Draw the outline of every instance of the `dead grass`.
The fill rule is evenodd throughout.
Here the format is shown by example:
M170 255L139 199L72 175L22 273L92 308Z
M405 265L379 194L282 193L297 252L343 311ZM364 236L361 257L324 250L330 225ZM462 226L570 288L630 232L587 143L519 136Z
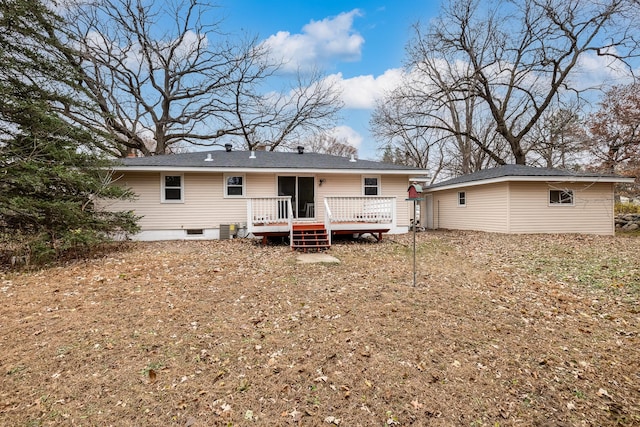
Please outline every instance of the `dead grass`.
M2 286L0 424L15 426L74 425L154 426L301 425L386 426L394 425L473 426L640 425L640 267L638 238L574 236L510 236L465 232L419 233L417 287L412 284L412 235L385 239L382 243L336 244L329 251L341 264L296 264L296 254L285 246L262 247L248 240L197 242L136 243L101 258L32 272L2 274Z

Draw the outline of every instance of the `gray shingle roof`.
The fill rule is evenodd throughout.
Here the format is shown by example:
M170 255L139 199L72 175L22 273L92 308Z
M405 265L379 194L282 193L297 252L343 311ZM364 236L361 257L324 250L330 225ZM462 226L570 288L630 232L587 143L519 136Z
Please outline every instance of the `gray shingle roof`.
M596 173L580 172L561 169L541 168L523 165L504 165L498 167L487 169L481 171L440 182L431 185L426 189L433 189L446 186L459 185L488 180L515 177L530 177L555 179L580 178L611 178L609 179L622 178L618 176Z
M350 158L316 153L308 153L259 151L255 151L255 158L250 158L250 151L234 151L215 150L211 151L119 159L115 164L119 168L153 167L158 168L164 167L179 168L197 168L260 169L326 169L349 170L404 171L408 173L427 172L424 170L400 165L364 160L350 161ZM206 161L209 154L212 161Z

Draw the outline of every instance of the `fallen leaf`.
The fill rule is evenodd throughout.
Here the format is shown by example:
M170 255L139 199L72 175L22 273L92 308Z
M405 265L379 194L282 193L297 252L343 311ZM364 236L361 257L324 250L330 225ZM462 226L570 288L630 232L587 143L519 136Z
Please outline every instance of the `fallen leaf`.
M289 415L292 417L295 422L299 421L302 417L302 412L298 411L296 410L298 409L294 409Z
M151 369L149 369L148 373L148 377L150 382L153 383L156 381L157 374L156 374L155 370Z
M325 422L330 424L339 425L341 420L338 418L331 416L329 416L324 419Z

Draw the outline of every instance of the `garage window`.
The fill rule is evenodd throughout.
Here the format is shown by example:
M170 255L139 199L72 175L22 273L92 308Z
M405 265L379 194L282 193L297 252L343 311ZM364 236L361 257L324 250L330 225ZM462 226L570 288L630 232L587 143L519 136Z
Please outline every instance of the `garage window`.
M574 204L574 195L572 190L549 190L549 205L568 205L570 206Z

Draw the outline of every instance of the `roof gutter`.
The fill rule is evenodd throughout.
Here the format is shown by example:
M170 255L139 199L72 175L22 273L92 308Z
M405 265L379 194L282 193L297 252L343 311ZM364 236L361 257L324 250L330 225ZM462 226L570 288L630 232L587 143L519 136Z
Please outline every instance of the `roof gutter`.
M594 182L601 183L631 183L635 182L635 178L607 176L592 176L594 177L580 176L508 176L491 179L471 181L467 182L447 185L432 188L428 187L423 190L426 192L433 192L482 185L505 182L533 182L562 183L585 182L590 183Z
M400 169L355 169L349 168L341 169L337 168L333 169L311 168L257 168L246 167L242 168L234 167L179 167L175 166L171 167L165 166L114 166L110 169L117 172L172 172L219 173L286 173L288 174L295 173L339 174L374 174L397 175L424 175L425 170L421 169L408 169L404 170Z

